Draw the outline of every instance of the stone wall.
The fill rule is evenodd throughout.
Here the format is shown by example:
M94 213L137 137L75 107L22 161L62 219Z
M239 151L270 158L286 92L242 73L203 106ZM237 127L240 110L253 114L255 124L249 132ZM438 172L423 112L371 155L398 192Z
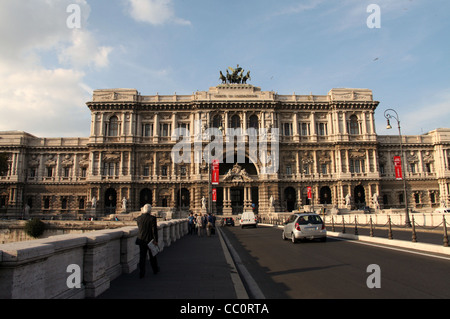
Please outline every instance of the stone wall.
M110 282L122 274L133 272L137 267L139 256L139 250L135 243L138 230L136 226L129 226L116 229L110 229L95 231L83 234L74 234L55 236L43 239L0 245L0 299L74 299L93 298L98 296L110 287ZM162 251L187 233L187 219L158 222L159 247ZM77 268L79 272L80 287L72 287L77 281Z

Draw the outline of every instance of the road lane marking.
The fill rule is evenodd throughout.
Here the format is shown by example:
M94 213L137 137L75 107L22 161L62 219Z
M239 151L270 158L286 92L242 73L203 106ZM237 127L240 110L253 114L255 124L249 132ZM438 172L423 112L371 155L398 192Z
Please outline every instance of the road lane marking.
M403 252L430 257L437 258L445 260L450 261L450 257L448 257L421 252L412 250L408 250L394 247L387 246L380 244L376 244L365 242L354 240L344 238L340 238L332 236L329 236L334 239L354 243L371 246L379 248L389 249L391 250Z
M255 280L242 262L238 254L234 248L224 232L219 228L217 228L221 234L225 243L227 246L229 251L232 256L236 266L239 270L242 276L244 281L246 282L251 293L255 299L266 299L264 295Z

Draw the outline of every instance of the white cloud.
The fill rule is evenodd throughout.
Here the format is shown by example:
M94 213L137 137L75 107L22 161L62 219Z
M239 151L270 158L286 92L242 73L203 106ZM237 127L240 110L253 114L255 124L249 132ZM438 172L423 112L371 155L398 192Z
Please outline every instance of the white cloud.
M103 46L99 48L92 33L79 29L74 29L72 35L72 46L64 48L59 55L59 61L62 63L67 63L77 68L82 68L86 66L107 67L109 63L108 57L112 50L112 48Z
M23 69L12 72L3 66L0 71L0 77L5 80L0 88L0 107L2 115L0 119L0 130L19 130L42 136L66 136L78 133L85 124L81 119L85 110L85 102L89 96L81 84L83 80L84 73L77 71L65 69L48 70L42 67L34 67L34 69ZM85 126L85 136L90 131ZM88 112L86 112L87 118L89 118Z
M94 34L87 27L87 22L91 9L85 0L1 0L0 5L0 37L2 45L0 47L0 76L2 83L0 90L0 130L19 130L46 137L57 136L85 136L89 134L89 115L85 103L90 97L89 87L84 82L85 72L93 67L100 68L108 66L111 47L99 46ZM81 15L81 29L70 29L67 24L68 13L66 8L71 4L79 4Z
M402 122L402 126L407 124L409 129L405 130L408 134L412 134L415 130L417 133L427 132L434 129L439 128L449 127L448 122L450 118L450 89L439 92L434 92L429 96L427 96L420 100L414 108L414 106L406 113Z
M191 25L190 21L186 20L176 17L174 12L172 0L128 0L130 7L129 13L134 20L141 22L148 23L154 25L162 25L168 23L173 23L183 25Z
M275 16L281 15L294 14L298 14L307 11L315 9L323 3L323 0L311 0L313 1L301 3L281 9L280 11L274 13Z

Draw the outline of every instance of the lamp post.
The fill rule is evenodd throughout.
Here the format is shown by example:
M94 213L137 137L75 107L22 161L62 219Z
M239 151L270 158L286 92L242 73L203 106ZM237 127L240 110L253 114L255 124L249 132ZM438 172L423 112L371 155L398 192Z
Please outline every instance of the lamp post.
M404 169L404 162L403 147L401 130L400 121L398 114L395 110L391 109L387 109L384 113L384 115L387 120L387 129L392 129L392 127L390 123L390 119L394 118L397 122L400 142L400 150L401 166L403 174L402 178L403 184L404 197L405 205L405 214L406 212L405 224L407 227L411 227L411 223L409 215L408 204L407 190L406 183L406 169Z
M211 157L211 151L212 150L208 149L207 158L207 162L206 162L208 173L208 194L207 211L209 215L212 215L213 211L212 210L212 180L211 176L212 172L211 168L212 164ZM219 130L223 135L223 130L222 126L219 126ZM208 131L208 139L210 143L211 141L211 136ZM208 122L208 124L205 128L206 131L210 126L210 122Z

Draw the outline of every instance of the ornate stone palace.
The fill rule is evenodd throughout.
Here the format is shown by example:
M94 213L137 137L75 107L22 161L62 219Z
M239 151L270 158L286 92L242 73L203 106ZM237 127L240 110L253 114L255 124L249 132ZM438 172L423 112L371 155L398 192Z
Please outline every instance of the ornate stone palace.
M236 152L232 151L231 161L225 161L225 150L217 156L224 158L220 163L216 202L212 203L212 211L217 214L236 214L253 209L260 213L292 211L310 204L307 187L311 186L312 200L315 207L360 208L364 206L386 208L404 208L403 183L395 178L393 157L399 154L399 135L377 136L374 123L374 113L379 103L373 99L372 91L367 89L332 89L327 95L281 95L244 83L248 78L233 78L228 74L230 81L223 77L223 83L206 91L198 91L190 95L142 95L135 89L117 89L95 90L92 101L86 103L92 116L89 138L40 138L24 132L0 132L0 152L8 156L8 170L0 178L0 217L15 214L73 215L81 214L101 216L139 210L146 203L175 210L199 212L210 193L208 173L210 168L205 157L197 162L195 142L203 149L211 140L203 136L206 128L219 128L224 137L224 143L229 141L228 131L239 128L265 132L256 139L271 141L277 139L278 156L271 158L277 163L277 171L265 172L262 157L249 151L250 135L244 135L231 142L234 148L240 141L246 146L244 156L239 161ZM405 158L408 204L415 211L430 210L449 203L450 167L450 129L438 129L422 135L403 136L403 148ZM190 161L176 162L171 153L180 140L173 137L177 128L185 128L191 138L187 157ZM274 144L267 143L266 155L274 155ZM196 123L200 123L201 131L195 129Z

